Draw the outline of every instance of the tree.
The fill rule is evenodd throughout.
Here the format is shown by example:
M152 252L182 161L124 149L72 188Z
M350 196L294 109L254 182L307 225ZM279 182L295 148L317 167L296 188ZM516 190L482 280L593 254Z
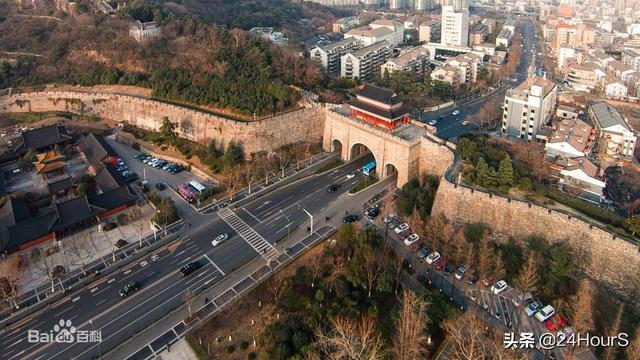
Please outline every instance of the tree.
M324 256L313 256L310 260L309 267L311 274L312 279L311 286L314 289L315 285L316 280L325 268Z
M478 252L477 262L478 275L481 279L489 275L491 271L491 260L493 252L489 239L488 235L486 234L481 237Z
M489 344L485 336L485 331L486 323L480 314L475 310L469 310L456 318L447 319L442 326L446 333L450 343L449 354L448 358L463 360L469 360L484 359L489 352L488 348Z
M580 283L578 290L570 302L571 306L570 319L573 329L579 334L586 334L594 330L595 326L593 318L593 307L594 289L591 281L587 279L583 279ZM575 346L570 346L568 350L569 355L571 356L575 350Z
M538 271L540 260L538 255L534 253L530 253L527 259L526 266L521 270L517 279L516 280L516 287L520 290L521 298L519 309L519 313L517 325L519 330L522 330L522 316L525 306L525 294L529 293L534 294L538 287L540 279L538 275Z
M87 195L90 189L90 187L88 183L81 183L76 186L75 192L78 196L82 196Z
M396 334L393 343L392 353L394 359L403 360L409 360L426 358L427 354L427 349L428 335L425 330L425 325L427 321L427 310L428 304L411 290L404 289L402 298L401 307L395 321Z
M491 170L482 156L478 161L476 168L476 178L479 184L483 186L490 186L492 179L492 168Z
M284 149L281 149L276 155L276 157L278 161L278 166L281 171L281 177L284 178L285 176L285 171L286 169L289 165L291 161L291 155L288 150Z
M241 145L232 140L229 143L222 157L222 161L226 167L230 167L239 164L243 161L244 157L244 153L243 149Z
M616 336L620 333L620 329L624 307L619 304L615 319L611 324L606 331L606 335L612 338ZM614 343L609 346L605 347L604 352L602 359L605 360L615 360L617 356L619 349L617 345L619 345Z
M640 233L640 215L635 215L631 216L625 220L625 225L629 231L631 231L633 236L637 235L636 234L636 233Z
M507 189L512 186L513 182L513 168L511 159L509 155L508 155L500 161L498 171L498 181L501 186Z
M18 294L18 283L20 271L19 267L20 261L17 256L13 256L0 260L0 300L6 299L11 307L18 309L18 304L16 301Z
M627 359L631 360L632 359L636 359L640 358L640 327L636 327L634 333L634 335L633 340L631 340L625 352Z
M574 271L574 261L571 254L571 250L568 244L564 242L554 244L549 250L548 254L545 258L546 262L545 267L547 270L544 274L545 286L545 290L549 296L558 296L558 287L569 279L572 275Z
M167 141L170 148L175 146L178 137L176 131L177 125L170 121L168 117L163 117L160 129L160 133L166 142Z
M367 229L362 231L356 244L354 253L349 264L348 278L354 285L358 285L366 289L368 293L368 297L371 297L373 289L376 287L380 289L386 288L384 273L388 271L388 256L386 252L380 252L380 239L374 229Z
M223 172L224 180L224 184L230 197L230 200L233 200L233 197L237 189L241 187L243 178L242 174L239 168L234 166L226 166Z
M357 320L342 317L338 317L331 320L331 328L328 332L320 328L316 332L317 341L316 345L322 354L324 359L333 360L358 359L375 360L384 359L384 343L376 328L374 319L365 315L361 319Z

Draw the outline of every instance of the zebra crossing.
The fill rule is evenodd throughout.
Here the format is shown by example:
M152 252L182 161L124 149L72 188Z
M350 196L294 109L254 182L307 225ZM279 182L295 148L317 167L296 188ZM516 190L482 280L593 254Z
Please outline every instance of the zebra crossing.
M247 224L229 208L224 208L218 211L218 216L236 231L250 246L268 261L276 260L280 254L277 249L260 235L251 227Z

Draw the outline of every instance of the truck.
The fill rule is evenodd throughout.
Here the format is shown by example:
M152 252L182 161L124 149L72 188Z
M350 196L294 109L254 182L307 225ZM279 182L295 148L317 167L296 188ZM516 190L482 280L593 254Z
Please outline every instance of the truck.
M197 195L196 191L186 184L181 184L177 185L178 193L186 200L190 203L194 201L195 200Z

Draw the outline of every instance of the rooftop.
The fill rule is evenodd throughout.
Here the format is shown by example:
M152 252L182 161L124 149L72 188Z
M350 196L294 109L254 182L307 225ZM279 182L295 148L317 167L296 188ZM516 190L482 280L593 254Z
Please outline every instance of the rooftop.
M404 98L398 95L391 90L381 87L374 85L368 84L364 84L355 92L355 96L368 98L389 105L393 105L398 104L403 102Z
M59 144L71 139L71 136L68 135L64 126L53 125L49 125L39 128L26 131L21 134L21 145L17 148L22 149L39 150Z
M390 47L390 44L385 40L381 41L379 41L371 45L362 48L355 51L351 53L352 56L357 57L365 56L371 52L374 52L381 49L386 47Z
M619 112L615 108L604 101L599 102L594 102L589 104L590 109L595 116L595 120L600 126L600 128L604 129L616 126L622 126L625 130L632 131L628 125L625 120Z
M550 143L561 143L565 142L567 143L580 152L585 152L591 144L591 137L593 128L580 119L563 119L557 126L557 128L549 142Z

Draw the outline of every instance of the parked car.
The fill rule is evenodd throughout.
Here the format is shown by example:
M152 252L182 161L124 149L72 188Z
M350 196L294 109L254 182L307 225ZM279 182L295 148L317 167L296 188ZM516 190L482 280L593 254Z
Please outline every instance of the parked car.
M201 264L199 262L195 261L193 262L191 262L181 268L180 271L183 276L187 276L197 270L201 267Z
M400 234L405 231L409 229L409 225L407 223L403 223L395 227L394 231L396 234Z
M160 183L156 183L155 186L158 191L162 191L166 189L166 185L164 183L158 182Z
M138 285L135 281L131 281L124 285L124 287L119 290L119 295L124 298L125 297L138 290Z
M501 293L506 290L508 286L506 282L504 280L500 280L494 284L491 288L491 291L496 295Z
M525 312L528 317L530 317L537 313L543 306L542 302L538 300L532 300L525 308Z
M482 279L482 284L486 287L490 287L495 281L495 276L491 275L489 275Z
M422 262L424 261L429 254L429 249L425 248L423 248L419 250L417 254L417 259Z
M109 231L117 227L117 224L115 222L111 221L106 221L102 227L103 230L105 231Z
M476 272L474 272L469 276L467 281L469 285L473 285L477 282L478 278L478 276Z
M464 265L463 265L459 267L456 272L455 277L457 280L461 280L464 276L467 271L467 267Z
M433 126L437 124L437 120L435 119L433 119L429 121L428 124L429 125Z
M438 271L443 269L445 265L443 260L444 259L440 258L434 262L432 266Z
M452 115L456 116L460 114L460 111L458 110L454 110L452 113Z
M215 247L221 244L228 239L228 234L224 233L219 235L212 241L212 246Z
M128 245L129 244L126 240L122 239L118 239L114 245L116 248L120 249Z
M547 320L552 317L555 313L555 309L550 305L546 305L535 314L536 319L541 322L543 322Z
M121 172L122 172L129 169L130 168L126 165L121 165L116 168L116 171Z
M413 245L419 241L420 239L419 235L415 233L413 233L405 238L404 241L405 246L407 246L408 247Z
M359 217L358 215L350 214L343 217L343 223L350 223L359 221Z
M328 193L332 193L337 191L342 187L338 184L333 184L327 187L327 191Z
M377 208L374 207L367 210L365 215L370 219L372 220L374 219L378 216L380 212L378 208Z
M544 322L544 324L549 331L555 332L565 328L568 322L562 315L556 313L556 314L549 319Z
M441 258L441 255L437 252L433 252L433 253L429 255L426 259L426 263L429 264L431 264L435 262Z
M532 294L530 292L526 292L528 293L518 295L518 296L513 299L512 300L513 305L514 303L514 306L519 307L521 304L530 302L533 298Z
M448 263L444 268L443 273L448 276L452 273L454 268L454 264L450 263Z

